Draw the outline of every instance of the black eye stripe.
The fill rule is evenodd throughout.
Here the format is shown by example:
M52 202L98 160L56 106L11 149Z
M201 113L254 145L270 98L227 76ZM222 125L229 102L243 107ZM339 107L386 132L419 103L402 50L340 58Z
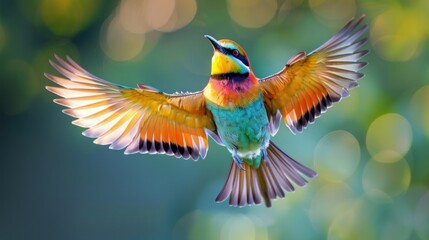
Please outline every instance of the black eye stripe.
M249 66L248 60L242 55L238 49L236 49L224 48L227 54L232 56L238 59L244 64L247 66ZM233 52L235 51L233 50L237 50L238 52L238 56L234 56Z
M237 58L247 66L249 66L249 62L248 61L245 57L240 54Z
M233 51L238 49L235 49L225 48L227 54L229 55L233 55Z

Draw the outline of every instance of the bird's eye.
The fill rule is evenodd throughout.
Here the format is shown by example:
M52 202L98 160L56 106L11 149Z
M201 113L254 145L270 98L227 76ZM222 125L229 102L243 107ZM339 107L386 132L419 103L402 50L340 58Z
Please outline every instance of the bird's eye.
M239 54L238 50L234 49L232 52L232 53L236 58Z

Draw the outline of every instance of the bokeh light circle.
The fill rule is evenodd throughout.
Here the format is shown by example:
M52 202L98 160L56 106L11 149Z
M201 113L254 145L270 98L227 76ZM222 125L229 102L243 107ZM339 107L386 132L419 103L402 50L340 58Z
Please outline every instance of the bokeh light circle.
M350 132L339 130L330 133L326 135L320 140L315 149L314 156L316 170L320 175L330 179L338 179L343 180L348 178L355 172L360 160L360 147L358 141Z
M330 227L329 226L337 215L345 211L354 200L354 195L351 188L347 185L343 183L339 182L331 182L324 185L316 191L316 192L312 197L313 201L311 203L309 211L309 215L311 220L314 225L319 226L326 230Z
M143 4L144 2L141 0L122 0L118 7L118 11L117 16L123 28L130 32L139 34L143 34L151 30L151 29L146 22L145 19Z
M142 33L152 30L155 30L163 32L169 32L174 31L187 25L194 19L197 11L197 4L195 0L123 0L120 5L122 22L126 28L133 32Z
M251 28L258 28L263 26L267 24L274 16L277 10L277 0L228 0L227 3L229 13L232 19L239 24L244 27Z
M380 235L378 239L383 240L389 240L393 239L398 240L410 240L414 227L414 212L417 200L415 195L420 193L419 189L414 188L410 186L410 189L408 189L406 194L402 195L391 202L381 205L378 203L374 203L378 206L384 206L382 207L388 211L383 210L382 214L384 219L379 225L378 227Z
M391 162L395 162L401 160L411 147L412 141L412 130L409 121L399 114L393 113L389 113L379 117L372 122L367 131L366 140L366 144L369 152L374 159L380 162L388 163Z
M399 195L407 190L410 184L411 178L411 171L408 163L404 158L403 160L391 163L381 163L377 161L371 160L366 163L362 176L362 182L364 190L368 196L370 196L377 200L384 201L390 201L390 199Z
M189 24L194 18L196 14L197 10L197 4L195 0L175 0L175 6L171 15L167 22L163 25L158 28L155 29L162 32L169 32L177 30ZM153 0L156 1L158 0Z
M142 52L144 44L144 35L131 33L125 30L122 26L117 18L113 17L105 23L101 32L100 40L102 49L111 59L119 61L126 61L132 59L136 57Z
M173 13L175 8L176 2L175 0L147 0L143 1L143 15L148 26L149 26L154 29L159 29L166 25Z
M209 239L227 239L236 240L234 239L264 240L268 239L268 232L264 221L254 214L229 213L224 211L205 211L198 209L185 215L178 220L173 230L173 236L177 237L181 235L184 239L197 240L202 239L202 235Z
M398 4L392 4L382 13L375 18L370 29L370 36L371 42L377 54L386 60L393 61L407 61L416 56L419 51L426 29L426 21L424 21L425 17L418 12L420 11L410 11L410 9L404 8Z
M239 214L235 216L232 216L226 221L224 223L221 230L220 239L232 239L230 240L239 239L255 239L255 225L253 221L248 217L242 214Z
M355 15L354 12L355 14L356 7L355 0L309 0L309 5L312 10L317 14L322 17L330 19L341 19L348 18Z
M72 36L80 31L89 24L89 23L95 16L97 12L100 8L101 0L63 0L59 1L55 0L41 0L40 3L40 11L41 17L45 25L54 33L58 35Z
M375 224L373 224L375 218L374 213L368 209L371 206L366 206L366 202L362 199L358 199L348 204L342 212L336 216L329 228L327 236L327 239L332 240L355 239L375 239Z

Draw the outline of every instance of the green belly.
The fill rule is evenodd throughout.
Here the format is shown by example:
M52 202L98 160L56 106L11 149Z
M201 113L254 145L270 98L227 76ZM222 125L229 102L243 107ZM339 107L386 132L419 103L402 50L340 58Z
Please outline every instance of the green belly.
M217 127L217 131L219 136L229 151L233 152L236 151L239 156L245 161L251 165L259 165L261 154L261 150L266 148L268 145L270 137L268 125L268 119L263 102L262 96L244 107L237 107L232 109L228 108L222 108L213 104L214 103L207 102L208 109L212 112L215 123Z

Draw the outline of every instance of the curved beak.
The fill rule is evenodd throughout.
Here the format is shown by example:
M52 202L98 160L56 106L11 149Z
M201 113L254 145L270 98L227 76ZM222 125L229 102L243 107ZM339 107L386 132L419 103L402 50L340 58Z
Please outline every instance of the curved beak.
M211 43L215 50L217 50L225 54L226 53L225 50L216 39L209 35L205 35L203 36L210 40Z

